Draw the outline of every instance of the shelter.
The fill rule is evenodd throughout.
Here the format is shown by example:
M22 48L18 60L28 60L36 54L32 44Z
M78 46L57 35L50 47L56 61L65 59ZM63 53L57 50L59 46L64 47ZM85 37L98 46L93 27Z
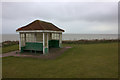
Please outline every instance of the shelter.
M17 29L16 32L19 32L19 38L20 36L19 45L19 49L21 52L28 51L32 51L33 53L33 50L36 54L37 51L43 51L43 54L45 54L49 52L49 48L60 48L62 44L62 32L64 32L64 30L57 27L51 23L39 20L35 20L35 21L23 27Z

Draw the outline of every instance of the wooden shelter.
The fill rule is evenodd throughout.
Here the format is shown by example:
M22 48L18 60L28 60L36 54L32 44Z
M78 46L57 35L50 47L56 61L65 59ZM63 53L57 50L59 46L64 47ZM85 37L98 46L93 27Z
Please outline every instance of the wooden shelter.
M63 32L65 31L57 27L51 23L39 20L35 20L35 21L23 27L17 29L16 31L19 32L20 39L19 42L19 49L21 52L28 51L34 51L36 53L38 51L43 51L43 54L45 54L49 52L49 48L60 48L62 43L62 32Z

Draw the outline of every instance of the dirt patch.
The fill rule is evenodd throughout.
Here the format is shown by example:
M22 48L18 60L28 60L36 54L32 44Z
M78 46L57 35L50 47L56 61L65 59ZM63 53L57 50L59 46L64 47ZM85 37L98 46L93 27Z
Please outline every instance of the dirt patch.
M67 50L72 47L64 47L62 48L53 48L49 49L49 53L45 55L42 54L42 52L38 53L32 53L26 52L22 53L18 53L12 56L23 57L29 57L36 58L49 59L55 59L62 54Z

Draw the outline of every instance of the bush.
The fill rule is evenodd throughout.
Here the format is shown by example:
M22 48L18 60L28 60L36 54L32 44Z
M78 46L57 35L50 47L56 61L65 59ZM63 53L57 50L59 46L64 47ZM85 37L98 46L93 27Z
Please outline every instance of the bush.
M118 40L117 39L105 40L106 39L100 40L97 39L93 40L82 40L70 41L72 40L66 41L62 41L62 43L67 44L87 44L100 43L105 43L114 42L118 42Z
M6 41L2 42L2 47L11 46L11 45L15 45L19 44L19 41Z

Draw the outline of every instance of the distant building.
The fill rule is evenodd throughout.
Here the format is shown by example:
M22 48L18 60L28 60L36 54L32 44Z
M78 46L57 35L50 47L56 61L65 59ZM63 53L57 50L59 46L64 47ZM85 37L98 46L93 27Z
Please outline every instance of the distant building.
M60 48L62 44L62 32L63 32L65 31L57 27L51 23L39 20L35 20L35 21L23 27L17 29L16 31L19 32L20 37L19 44L19 49L21 52L28 51L32 51L36 52L39 51L43 51L43 54L45 54L49 52L49 48L53 47L54 48Z

